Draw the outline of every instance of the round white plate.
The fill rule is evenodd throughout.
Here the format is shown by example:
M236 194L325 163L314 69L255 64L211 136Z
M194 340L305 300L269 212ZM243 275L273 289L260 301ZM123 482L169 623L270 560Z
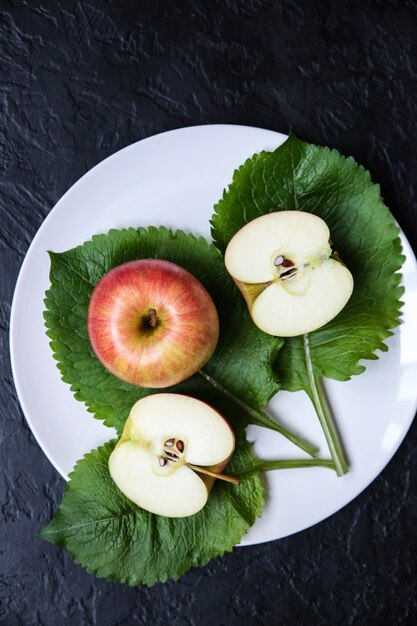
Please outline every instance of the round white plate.
M11 316L11 355L13 372L18 395L29 425L43 450L65 479L78 458L115 436L114 431L93 418L81 403L75 400L68 385L62 382L45 333L42 314L44 294L49 285L49 250L64 251L110 229L131 226L164 225L209 237L209 221L214 204L231 181L234 169L254 153L264 149L274 149L286 139L284 135L266 130L232 125L214 125L186 128L157 135L129 146L99 164L78 181L59 201L42 225L29 248L16 285ZM365 374L343 383L328 381L326 387L350 463L350 473L341 479L330 470L319 468L270 472L267 477L268 499L266 510L242 542L246 545L280 538L302 530L328 517L353 499L381 472L401 443L415 415L417 400L417 268L412 250L403 235L402 239L407 260L403 270L405 290L402 325L388 342L390 350L377 361L369 361ZM269 411L287 425L321 447L323 457L328 455L326 444L312 406L305 394L282 392L270 403ZM294 458L306 456L278 434L261 428L249 427L249 438L255 442L255 453L265 458Z

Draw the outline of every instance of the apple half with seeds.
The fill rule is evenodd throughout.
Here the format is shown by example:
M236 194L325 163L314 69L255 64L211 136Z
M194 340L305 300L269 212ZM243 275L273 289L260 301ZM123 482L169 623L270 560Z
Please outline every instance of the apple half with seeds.
M160 388L174 385L188 378L204 366L211 356L217 344L219 332L219 321L215 305L203 285L190 273L176 264L164 260L142 259L128 262L114 268L104 275L95 287L90 300L88 311L88 334L94 352L105 368L122 380L140 387Z
M123 434L109 458L109 469L112 479L125 496L147 511L167 517L186 517L197 513L206 503L215 479L219 478L238 485L239 479L221 474L231 457L235 443L234 433L223 416L206 403L184 395L167 393L151 395L141 399L133 406L124 428Z
M332 250L329 228L321 218L310 213L295 210L271 213L254 219L237 232L228 244L225 255L225 265L247 302L252 319L259 328L268 334L284 337L296 336L316 330L330 321L344 308L353 291L353 279L351 273L341 261L337 253Z

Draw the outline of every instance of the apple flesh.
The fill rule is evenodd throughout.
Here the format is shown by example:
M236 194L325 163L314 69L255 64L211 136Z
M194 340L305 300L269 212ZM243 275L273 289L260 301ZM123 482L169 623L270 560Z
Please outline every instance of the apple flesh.
M109 271L97 284L90 300L88 312L88 333L94 352L103 365L117 377L136 386L158 388L174 385L189 377L205 365L213 353L217 343L219 331L219 322L215 305L205 288L192 274L175 264L164 260L144 259L128 262Z
M109 458L110 475L120 490L141 508L156 514L169 517L185 517L195 514L205 506L216 476L237 483L237 479L220 474L232 455L235 441L233 432L225 419L210 406L198 400L183 395L167 393L148 396L140 400L133 406L126 422L122 436Z
M260 329L269 334L284 337L296 336L316 330L334 318L348 302L353 290L353 279L351 274L331 247L329 229L322 219L312 214L300 211L281 211L256 218L236 233L229 243L225 255L226 267L245 298L253 321Z

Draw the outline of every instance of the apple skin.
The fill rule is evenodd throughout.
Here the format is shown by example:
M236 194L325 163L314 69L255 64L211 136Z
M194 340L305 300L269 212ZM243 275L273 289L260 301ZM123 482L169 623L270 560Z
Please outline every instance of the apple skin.
M88 310L88 334L94 352L106 369L119 378L138 387L161 388L174 385L188 378L204 366L211 356L217 344L219 332L219 322L215 305L203 285L187 270L169 261L152 259L141 259L125 263L110 270L97 284L91 297ZM149 314L150 310L156 311L155 326L151 327Z

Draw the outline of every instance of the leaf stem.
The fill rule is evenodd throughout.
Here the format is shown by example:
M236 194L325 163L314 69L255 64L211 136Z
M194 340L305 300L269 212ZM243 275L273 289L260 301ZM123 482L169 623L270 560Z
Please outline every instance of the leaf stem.
M311 393L310 397L314 406L324 433L335 468L338 476L342 476L348 472L348 468L335 426L330 414L319 377L315 376L310 353L310 347L308 334L304 334L304 346L306 358L306 363Z
M319 450L313 445L272 420L264 411L255 410L225 388L218 381L201 369L198 373L218 391L222 393L229 399L242 409L246 414L250 415L252 424L271 429L279 433L285 437L295 445L313 457L317 457Z
M336 469L333 461L325 459L301 459L265 460L258 459L251 465L235 471L233 475L241 476L265 471L285 469L305 468L312 467L322 467L334 470Z

